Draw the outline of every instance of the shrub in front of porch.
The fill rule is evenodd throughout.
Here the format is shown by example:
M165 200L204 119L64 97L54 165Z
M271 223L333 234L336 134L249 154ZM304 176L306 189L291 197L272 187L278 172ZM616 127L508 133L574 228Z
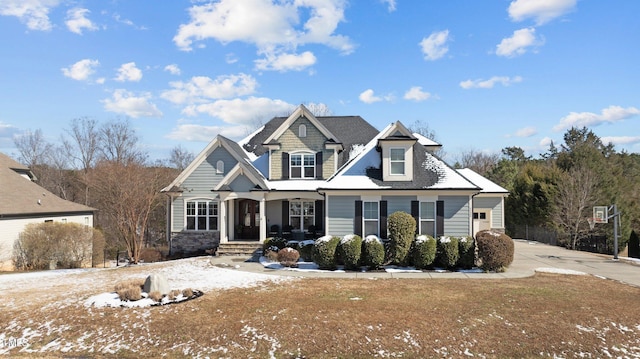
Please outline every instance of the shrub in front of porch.
M459 251L459 257L458 262L456 266L462 269L470 269L474 267L475 263L475 242L473 238L469 236L459 237L458 245Z
M384 263L385 255L385 251L384 246L381 240L377 236L373 235L368 235L362 243L362 249L361 254L362 264L366 266L371 270L379 269Z
M299 252L295 249L290 247L285 247L278 251L277 256L277 261L282 265L286 267L297 267L297 263L300 256Z
M340 257L344 263L345 269L350 270L355 270L359 268L362 246L362 238L357 235L351 234L349 235L345 235L340 241L337 248Z
M388 216L388 229L390 242L389 247L389 256L388 261L394 264L403 265L407 264L408 254L412 243L415 237L416 226L416 222L413 216L408 213L400 211L397 211Z
M444 268L451 269L455 267L459 258L458 237L442 236L437 240L436 265Z
M486 271L490 271L503 272L512 263L514 255L514 244L512 238L503 233L488 230L484 230L476 233L476 241L478 252L478 259L480 268Z
M320 269L333 270L337 269L336 256L336 250L339 243L341 239L340 237L334 237L327 235L329 236L324 236L317 239L314 244L312 258L313 256L313 261L317 264Z
M436 257L437 244L435 239L431 236L427 235L419 235L414 241L411 248L410 255L412 264L418 269L426 269L431 267Z

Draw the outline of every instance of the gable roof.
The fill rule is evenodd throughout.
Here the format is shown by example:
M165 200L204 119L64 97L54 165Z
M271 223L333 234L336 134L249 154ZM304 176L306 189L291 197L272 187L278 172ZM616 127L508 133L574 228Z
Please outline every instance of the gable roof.
M185 180L203 163L214 150L220 147L224 147L238 162L244 165L242 168L243 170L251 173L251 177L259 179L260 183L255 183L264 187L264 179L261 173L255 169L247 157L245 151L235 142L221 135L217 135L178 176L171 184L161 190L161 192L176 192L181 191L180 187Z
M29 168L13 160L4 154L0 152L0 217L17 217L59 214L78 213L92 213L96 209L84 205L65 200L59 197L28 179L23 174L30 172Z
M472 170L468 168L458 169L457 171L469 180L476 185L481 188L481 193L486 194L509 194L509 191L492 181Z

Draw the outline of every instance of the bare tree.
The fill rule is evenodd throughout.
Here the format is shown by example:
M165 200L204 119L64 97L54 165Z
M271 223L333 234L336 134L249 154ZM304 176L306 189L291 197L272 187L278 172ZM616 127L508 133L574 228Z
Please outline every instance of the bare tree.
M67 132L69 138L63 137L62 141L67 155L72 161L74 167L81 170L84 184L84 205L90 205L90 191L88 183L88 172L94 166L99 150L99 135L97 121L86 117L73 119L71 122L71 127Z
M52 146L51 144L47 142L41 130L39 129L32 131L28 130L22 135L14 137L14 143L19 152L19 159L21 163L31 168L38 165L46 163L48 154Z
M315 116L331 116L334 114L331 110L326 104L322 103L308 103L304 106Z
M572 249L576 249L578 242L582 236L588 232L589 228L587 218L590 216L589 211L597 200L597 185L595 173L590 169L586 167L575 167L563 173L563 178L558 182L553 214L554 223L569 237L569 244Z
M174 168L178 169L180 171L184 170L194 159L195 155L180 145L178 145L172 149L170 154L169 165Z
M112 161L123 164L134 162L139 163L145 162L147 155L138 148L138 137L128 120L112 121L103 125L99 132L100 147L101 153L101 158L108 161Z
M501 157L497 154L491 154L480 152L470 149L470 150L462 152L459 157L459 159L456 163L455 167L460 168L469 168L483 176L490 172L498 163Z
M408 128L412 133L416 133L421 135L435 142L438 142L437 137L435 130L431 129L429 125L421 120L415 120ZM432 153L441 158L445 157L446 155L445 151L441 147Z

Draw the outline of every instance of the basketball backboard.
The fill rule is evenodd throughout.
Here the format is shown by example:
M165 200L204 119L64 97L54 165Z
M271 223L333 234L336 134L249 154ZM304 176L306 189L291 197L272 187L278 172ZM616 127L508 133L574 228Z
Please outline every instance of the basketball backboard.
M594 206L593 209L593 218L595 223L608 223L608 207L606 206Z

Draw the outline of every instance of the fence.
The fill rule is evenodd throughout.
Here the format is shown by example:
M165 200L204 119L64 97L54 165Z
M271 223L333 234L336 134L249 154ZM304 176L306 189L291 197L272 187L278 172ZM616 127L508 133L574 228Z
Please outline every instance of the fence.
M556 246L562 246L566 244L566 241L560 241L558 231L547 227L527 225L515 225L512 238L524 239L538 242ZM582 237L578 240L576 249L582 251L586 251L595 253L612 254L612 249L610 243L607 243L607 236L603 235L595 235L591 234Z

